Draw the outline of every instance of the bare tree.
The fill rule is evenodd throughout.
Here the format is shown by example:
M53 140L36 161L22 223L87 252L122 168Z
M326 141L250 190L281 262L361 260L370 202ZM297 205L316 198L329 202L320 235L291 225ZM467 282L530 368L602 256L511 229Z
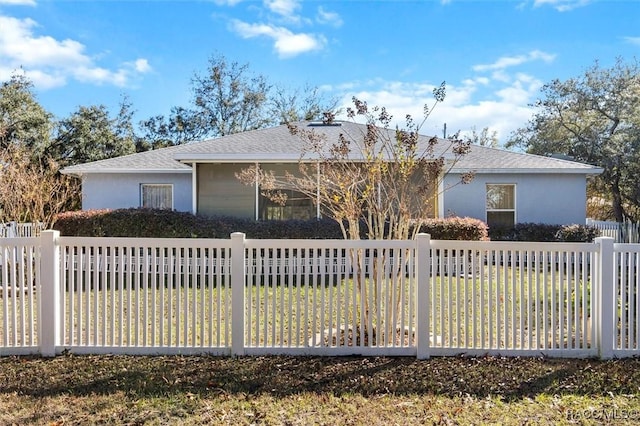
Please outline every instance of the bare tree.
M275 202L286 204L286 193L278 189L285 187L301 192L319 204L323 214L336 220L341 227L345 239L360 239L362 234L369 239L405 240L414 238L424 223L433 216L441 180L445 175L470 149L470 142L455 137L445 140L420 135L419 131L433 110L425 104L423 121L417 123L407 115L405 128L390 128L392 118L384 108L369 108L366 102L353 98L354 107L347 110L349 121L365 120L363 125L349 126L348 130L359 129L357 133L341 132L337 140L328 140L325 133L289 124L290 132L301 139L304 147L296 174L287 173L282 177L256 166L245 169L237 176L248 185L259 182L263 195ZM377 330L368 330L370 317L379 306L379 293L369 294L363 277L364 255L363 250L353 250L350 254L358 293L364 307L364 323L360 328L369 336L375 336ZM380 249L373 265L374 274L369 274L370 280L382 280L377 272L389 259L393 252ZM386 289L388 307L401 300L398 294L401 290L397 279L388 284L396 287ZM445 83L434 89L434 105L445 99ZM387 333L396 330L397 324L378 324L380 332ZM399 277L406 269L406 264L395 262L393 275ZM459 183L468 183L472 178L472 174L464 174ZM327 114L324 125L333 125L333 115Z
M37 162L31 161L31 152L25 148L18 145L3 148L0 152L0 221L41 222L48 228L54 223L56 215L66 209L74 200L79 192L79 183L77 179L59 174L59 165L52 159L43 159Z

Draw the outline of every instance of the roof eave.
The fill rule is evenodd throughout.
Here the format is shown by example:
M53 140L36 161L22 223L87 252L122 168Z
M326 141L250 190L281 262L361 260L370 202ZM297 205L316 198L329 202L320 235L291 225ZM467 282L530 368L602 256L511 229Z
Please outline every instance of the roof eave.
M264 163L297 163L301 161L309 161L314 162L320 158L306 157L302 157L298 154L268 155L262 154L258 155L244 154L224 154L186 153L174 155L173 159L183 164L198 163L253 163L257 162Z
M450 173L466 173L491 174L547 174L551 173L564 174L576 174L595 175L603 172L603 168L503 168L495 169L497 168L483 169L461 168L454 168L450 169Z
M74 175L97 174L119 174L121 173L134 174L161 173L166 174L176 174L187 173L189 174L193 171L189 168L181 169L125 169L121 168L117 169L110 168L112 169L79 169L67 170L65 169L61 170L61 173L67 175Z

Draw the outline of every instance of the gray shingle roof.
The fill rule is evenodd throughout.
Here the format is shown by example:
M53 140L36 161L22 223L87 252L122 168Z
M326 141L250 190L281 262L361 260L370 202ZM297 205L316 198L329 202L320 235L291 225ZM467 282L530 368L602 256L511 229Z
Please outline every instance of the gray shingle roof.
M109 159L67 167L62 172L67 174L108 173L191 172L189 163L200 162L297 162L300 158L303 146L299 137L291 135L286 124L272 128L249 131L223 137ZM473 145L470 153L461 159L454 167L453 172L474 171L481 173L498 173L513 172L542 173L549 172L594 174L602 170L590 165L554 158L527 154ZM308 122L300 122L297 126L324 133L329 141L337 141L340 133L346 134L355 140L359 140L358 136L366 131L366 126L349 122L343 122L339 125L327 126L318 126ZM440 155L451 156L449 142L440 139L436 152ZM422 135L419 142L425 146L430 138Z

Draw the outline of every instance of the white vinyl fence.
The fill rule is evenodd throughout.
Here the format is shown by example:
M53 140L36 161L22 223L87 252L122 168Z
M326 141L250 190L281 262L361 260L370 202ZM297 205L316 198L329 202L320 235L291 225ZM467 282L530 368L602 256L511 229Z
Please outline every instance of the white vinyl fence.
M587 219L586 224L597 228L600 232L600 236L612 237L617 243L640 243L640 224L627 221L621 223L609 221L599 221L591 219Z
M251 355L270 354L315 355L402 355L423 358L456 354L577 357L640 356L640 328L636 325L640 306L637 270L640 259L640 245L616 244L610 238L599 238L595 243L544 243L436 241L423 234L414 241L250 240L238 233L225 240L104 238L61 237L56 231L46 231L38 238L0 239L0 355L38 353L50 357L68 350L74 353Z
M34 237L39 236L41 231L44 230L44 223L23 223L12 221L13 222L1 223L0 226L0 238L11 238Z

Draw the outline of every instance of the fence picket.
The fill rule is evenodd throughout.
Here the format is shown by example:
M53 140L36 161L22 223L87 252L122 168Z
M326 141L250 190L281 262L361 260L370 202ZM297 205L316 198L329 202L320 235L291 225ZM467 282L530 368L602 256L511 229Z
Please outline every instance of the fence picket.
M202 240L53 237L50 230L38 238L0 240L0 355L39 352L52 356L67 349L80 353L167 353L264 354L273 353L329 355L336 354L407 355L426 357L434 355L481 354L576 356L640 356L640 328L637 324L640 311L639 279L640 245L616 244L605 238L592 243L531 243L444 241L429 240L421 250L419 241L376 241L246 240L241 233L230 240ZM52 307L52 278L59 295L59 304ZM57 266L53 277L50 270L54 258ZM56 337L46 335L55 329Z

